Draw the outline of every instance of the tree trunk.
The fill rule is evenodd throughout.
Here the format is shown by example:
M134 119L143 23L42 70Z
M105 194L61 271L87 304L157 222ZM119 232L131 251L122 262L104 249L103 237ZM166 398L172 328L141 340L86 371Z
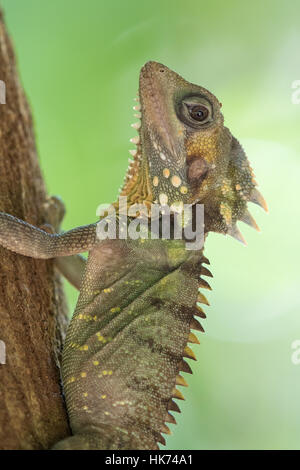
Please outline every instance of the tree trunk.
M6 361L0 359L0 449L47 449L57 441L70 433L60 385L59 370L60 356L67 323L66 308L61 282L54 270L52 261L35 260L16 255L0 247L0 354L6 348ZM45 221L45 210L46 192L38 162L30 112L16 70L13 50L5 29L2 12L0 10L0 78L1 82L0 103L0 211L7 212L40 227ZM6 105L4 102L4 83L6 87Z

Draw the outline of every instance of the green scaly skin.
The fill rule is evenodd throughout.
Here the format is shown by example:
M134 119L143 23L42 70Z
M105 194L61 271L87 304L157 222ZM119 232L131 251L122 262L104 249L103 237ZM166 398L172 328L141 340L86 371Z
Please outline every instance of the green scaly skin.
M191 330L204 331L195 316L205 317L199 303L209 304L199 288L210 288L202 276L212 274L202 265L209 262L203 255L203 250L187 251L184 240L98 240L96 230L96 223L64 233L48 233L4 213L0 213L0 243L7 248L23 255L39 258L55 258L60 271L81 291L68 331L63 353L62 375L67 407L73 435L55 445L54 449L158 449L158 443L165 443L161 433L169 433L166 422L175 422L171 411L180 411L173 398L184 398L175 386L187 384L179 372L192 372L184 358L196 359L188 344L199 342ZM181 212L183 203L204 203L205 219L205 234L211 231L232 235L239 240L244 241L235 224L239 219L258 228L247 209L248 200L266 208L266 203L256 188L256 183L243 149L224 124L220 102L204 88L192 84L161 64L149 62L141 70L139 91L140 103L136 106L141 121L133 161L129 167L121 195L128 197L128 206L144 202L148 205L157 201L168 203L175 211ZM87 263L76 254L89 250Z
M199 274L203 257L201 251L195 254L187 251L182 241L161 241L127 242L114 240L103 243L102 247L91 251L77 306L68 333L64 349L63 367L64 385L69 416L75 436L57 445L56 448L123 449L157 449L157 442L165 442L161 435L169 408L175 408L172 401L177 376L181 369L189 371L188 365L182 361L184 355L190 356L189 350L185 351L192 321L197 328L193 315L201 312L196 308Z

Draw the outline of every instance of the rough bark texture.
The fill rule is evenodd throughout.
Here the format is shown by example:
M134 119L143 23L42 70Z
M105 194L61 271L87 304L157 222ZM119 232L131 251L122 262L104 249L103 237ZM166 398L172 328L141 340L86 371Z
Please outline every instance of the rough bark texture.
M59 371L59 361L66 324L66 308L60 280L55 273L52 261L35 260L17 255L0 248L0 339L6 343L6 365L0 365L0 449L46 449L69 434L68 423L60 386ZM17 75L12 47L4 26L2 14L0 10L0 79L6 83L6 104L0 104L0 211L5 211L38 226L45 223L45 209L46 193L38 162L34 140L30 111Z

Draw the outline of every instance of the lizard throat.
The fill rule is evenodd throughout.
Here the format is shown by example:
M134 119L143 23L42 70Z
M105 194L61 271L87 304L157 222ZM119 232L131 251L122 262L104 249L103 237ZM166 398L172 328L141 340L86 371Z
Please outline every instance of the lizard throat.
M153 196L150 184L148 165L143 161L142 157L141 148L140 144L138 144L136 153L133 160L130 164L128 168L124 183L119 196L127 196L127 201L128 207L129 207L135 204L145 204L148 209L153 202Z

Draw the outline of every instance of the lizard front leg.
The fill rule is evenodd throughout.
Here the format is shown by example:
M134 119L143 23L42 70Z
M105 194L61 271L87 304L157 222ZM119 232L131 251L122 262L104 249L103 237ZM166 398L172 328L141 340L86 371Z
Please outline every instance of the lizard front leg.
M82 280L86 267L87 260L80 254L77 254L72 256L60 257L55 259L55 266L58 270L76 289L80 290ZM46 224L40 228L51 234L59 233L61 232L60 227L66 211L65 206L61 198L57 196L51 196L46 201L44 205Z
M40 259L47 259L65 256L69 256L87 251L94 247L98 242L96 232L96 223L89 225L76 228L61 234L52 234L31 225L6 213L0 212L0 244L6 248L22 255Z

